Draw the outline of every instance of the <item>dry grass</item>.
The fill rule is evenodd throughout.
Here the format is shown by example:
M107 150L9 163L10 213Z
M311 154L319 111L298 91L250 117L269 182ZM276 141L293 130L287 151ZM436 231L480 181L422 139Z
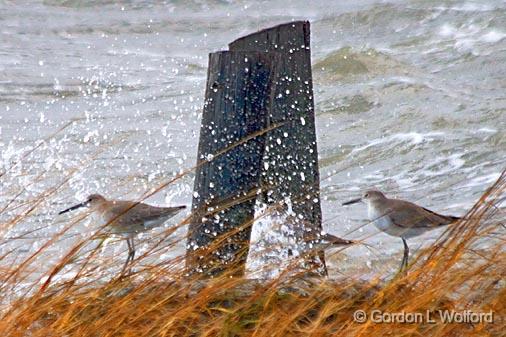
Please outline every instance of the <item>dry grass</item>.
M0 335L5 336L264 336L499 336L504 336L506 310L506 263L504 210L499 207L506 194L506 173L497 180L467 214L467 219L452 226L429 248L421 251L412 260L408 274L386 277L381 273L365 282L355 275L337 280L311 278L305 275L287 272L275 280L258 281L224 275L211 280L201 279L199 275L188 276L183 267L184 259L180 256L168 258L163 255L180 243L170 239L177 227L173 227L150 239L149 247L134 262L134 272L125 278L117 275L123 257L102 254L103 246L94 244L101 233L75 242L58 262L44 269L41 264L41 257L84 217L76 217L51 238L47 239L34 254L27 256L22 260L12 259L13 251L3 252L0 257ZM395 323L354 322L354 312L360 309L369 314L375 309L385 313L405 312L426 314L430 310L435 323L424 322L417 324ZM494 312L494 323L445 323L438 315L438 309L455 311ZM10 228L20 223L32 210L7 222L2 228ZM178 225L187 225L188 217ZM47 192L56 193L56 188Z

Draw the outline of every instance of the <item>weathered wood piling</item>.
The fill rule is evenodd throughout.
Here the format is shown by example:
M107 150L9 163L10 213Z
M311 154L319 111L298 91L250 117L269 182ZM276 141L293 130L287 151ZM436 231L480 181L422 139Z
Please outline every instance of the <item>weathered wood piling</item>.
M235 275L244 273L256 201L279 207L289 203L295 215L296 240L303 246L321 232L321 212L319 196L319 177L315 128L310 51L310 22L292 22L264 30L241 38L229 44L229 51L210 53L204 106L198 151L198 163L194 185L193 216L188 232L187 265L189 270L202 272L212 276L233 268ZM326 272L323 252L311 252L304 255L310 268L322 274Z

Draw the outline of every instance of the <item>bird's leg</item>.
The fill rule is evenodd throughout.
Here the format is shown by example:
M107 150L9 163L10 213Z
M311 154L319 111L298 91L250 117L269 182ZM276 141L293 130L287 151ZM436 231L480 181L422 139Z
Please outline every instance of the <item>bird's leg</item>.
M121 274L124 274L130 262L134 259L135 253L135 247L133 242L133 238L129 238L131 237L127 238L128 251L128 255L124 265L122 269Z
M132 237L128 238L130 239L130 243L131 249L129 252L131 255L131 262L132 262L135 256L135 251L134 238Z
M130 259L131 253L130 255L131 248L130 241L131 240L127 239L127 243L129 251L127 258L124 264L120 274L123 275L130 261Z
M404 271L407 267L408 266L409 252L409 248L405 239L403 237L402 240L404 245L404 249L403 258L401 265L400 272Z

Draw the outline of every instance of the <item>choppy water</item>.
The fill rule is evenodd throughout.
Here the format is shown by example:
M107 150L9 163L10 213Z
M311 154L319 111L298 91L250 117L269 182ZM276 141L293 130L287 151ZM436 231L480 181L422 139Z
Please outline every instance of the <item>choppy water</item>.
M362 247L346 249L347 262L374 270L388 255L401 253L401 240L377 233L372 225L353 231L363 223L367 213L362 206L343 208L339 204L372 185L393 196L409 199L441 212L464 214L506 165L506 3L502 1L334 1L277 1L273 2L239 1L101 1L69 1L1 2L0 7L0 171L2 221L8 221L29 210L39 196L71 174L71 181L11 229L2 226L3 237L15 236L33 228L42 228L33 237L43 237L62 227L66 220L56 217L57 211L91 192L102 192L112 198L135 198L195 163L207 67L207 53L226 48L227 43L245 34L289 20L310 20L312 24L312 53L324 227L329 233L352 238L372 237L367 241L378 249L373 253ZM156 204L192 202L193 173L146 201ZM41 243L41 239L15 241L20 252L34 251ZM437 231L412 240L415 248L438 236ZM45 140L70 121L74 122L49 140ZM343 256L329 258L338 267Z

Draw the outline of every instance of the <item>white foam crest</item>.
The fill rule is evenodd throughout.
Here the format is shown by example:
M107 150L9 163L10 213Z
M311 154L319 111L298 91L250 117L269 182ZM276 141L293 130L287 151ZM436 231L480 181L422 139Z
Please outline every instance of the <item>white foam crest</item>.
M491 184L497 180L501 174L499 173L501 172L496 172L485 175L476 177L470 180L467 180L467 184L463 185L466 187L482 186L486 186Z
M496 43L500 41L505 38L506 38L506 33L501 32L494 30L492 30L482 36L481 39L482 41L490 43Z
M477 130L478 132L489 133L494 134L498 132L497 129L494 129L486 127L483 127Z
M388 136L389 137L378 138L371 141L367 144L354 149L351 151L350 155L378 145L385 144L393 142L401 143L406 142L416 145L426 142L430 142L437 138L445 137L443 132L434 132L424 133L410 132L408 133L399 133Z
M465 160L461 158L465 153L456 153L446 157L439 157L428 163L423 169L422 173L425 177L429 177L440 176L448 174L460 168L465 164ZM447 162L447 164L443 163Z
M477 44L495 44L506 38L506 33L493 29L486 29L486 27L473 24L458 28L450 24L446 23L441 26L438 33L441 37L454 40L454 49L465 51L472 50Z
M454 11L469 12L481 12L494 10L494 7L491 6L483 3L468 2L463 4L450 7L449 9Z

